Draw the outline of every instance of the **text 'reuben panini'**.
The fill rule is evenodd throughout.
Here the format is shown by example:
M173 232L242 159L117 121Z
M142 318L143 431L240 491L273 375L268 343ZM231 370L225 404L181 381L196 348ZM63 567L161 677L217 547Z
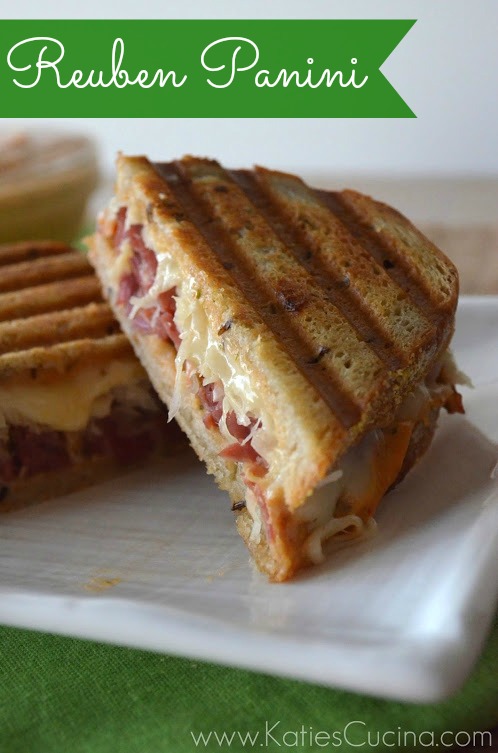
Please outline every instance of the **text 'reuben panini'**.
M124 40L118 37L114 40L110 54L109 68L105 70L90 69L86 71L76 69L71 73L62 73L59 69L66 55L66 49L60 40L50 37L30 37L14 44L7 54L7 64L16 75L12 82L19 88L28 89L36 87L42 80L51 79L59 89L110 88L124 89L129 86L137 86L144 89L171 87L175 89L188 85L188 75L177 71L158 68L152 71L144 69L130 72L126 68ZM271 70L258 67L260 49L254 41L248 38L235 36L217 39L203 49L199 58L199 64L206 75L206 84L215 89L225 89L235 84L242 77L252 76L256 88L296 87L314 89L335 87L360 89L368 82L368 75L356 81L358 58L352 56L348 70L335 70L315 67L314 57L306 57L306 70Z

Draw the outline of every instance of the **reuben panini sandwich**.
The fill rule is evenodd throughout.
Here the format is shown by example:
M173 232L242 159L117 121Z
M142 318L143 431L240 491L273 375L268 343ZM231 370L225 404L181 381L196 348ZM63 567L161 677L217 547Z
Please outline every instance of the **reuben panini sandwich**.
M91 257L115 312L157 390L220 486L231 495L239 530L260 568L275 580L287 580L299 567L322 560L325 541L363 536L370 528L376 507L387 490L400 481L430 444L440 407L461 412L461 400L454 386L458 374L448 353L458 295L457 273L451 262L403 217L385 205L352 191L337 193L312 190L296 176L261 169L226 171L215 161L187 157L178 162L153 164L144 157L119 157L115 196L100 218L98 231L91 241Z
M107 304L102 301L99 283L84 255L62 244L37 242L0 247L0 510L72 491L114 473L118 468L138 462L164 446L168 434L173 436L173 426L165 433L166 417L145 373Z

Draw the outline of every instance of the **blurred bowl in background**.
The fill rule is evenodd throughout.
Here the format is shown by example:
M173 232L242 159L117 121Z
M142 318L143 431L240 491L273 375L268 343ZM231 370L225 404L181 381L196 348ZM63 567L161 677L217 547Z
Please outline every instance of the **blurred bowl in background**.
M51 133L41 131L0 134L0 243L29 239L35 240L47 238L69 242L76 236L83 222L88 199L97 185L99 176L96 149L93 142L85 136Z

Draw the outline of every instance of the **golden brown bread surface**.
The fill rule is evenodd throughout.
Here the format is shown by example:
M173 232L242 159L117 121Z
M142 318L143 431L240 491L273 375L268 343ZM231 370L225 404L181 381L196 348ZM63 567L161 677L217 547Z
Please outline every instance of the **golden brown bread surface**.
M227 171L214 161L189 157L174 163L151 164L145 157L119 158L114 210L125 206L129 224L140 228L145 243L158 258L172 258L179 279L194 292L209 330L229 360L250 376L253 388L261 396L266 416L271 417L275 458L265 479L269 511L276 528L304 504L309 495L333 466L373 428L391 426L405 397L436 368L446 350L453 331L459 283L454 266L411 223L389 207L352 191L334 192L315 191L297 177L264 169ZM175 371L173 346L156 336L138 333L117 298L123 267L104 225L113 218L106 214L91 244L91 257L116 314L161 397L171 404ZM243 464L219 459L220 437L203 424L201 407L194 394L184 394L176 418L218 482L238 502L243 490ZM293 568L291 551L272 552L272 577L284 578Z
M0 244L0 266L4 266L30 260L52 257L59 254L66 254L69 250L67 244L62 242L50 240L26 241L12 243Z
M99 338L116 333L119 329L110 307L105 303L90 303L84 306L31 316L24 319L18 319L6 322L0 322L0 354L23 350L38 346L45 346L58 344L79 339L83 337Z
M0 279L0 293L29 288L33 285L36 286L42 279L45 284L54 281L60 282L67 279L78 277L89 273L88 262L83 254L73 250L69 250L65 253L8 264L2 268L2 275Z
M121 333L108 304L101 302L100 286L85 255L78 251L60 243L25 243L0 246L0 382L21 376L35 369L39 378L52 375L62 375L80 366L122 358L133 360L133 351L125 336Z
M0 322L28 317L43 313L58 311L84 305L88 303L102 300L100 285L95 276L88 274L84 276L64 281L63 287L56 281L36 285L36 292L34 296L31 289L21 289L0 294Z

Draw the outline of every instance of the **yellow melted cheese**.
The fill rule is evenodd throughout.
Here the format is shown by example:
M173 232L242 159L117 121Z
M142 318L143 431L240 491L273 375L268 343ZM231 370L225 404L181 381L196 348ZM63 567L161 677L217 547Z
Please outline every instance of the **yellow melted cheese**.
M27 380L6 386L0 386L0 429L5 427L7 423L16 424L35 424L49 427L58 431L78 431L84 429L92 416L104 416L110 411L113 389L145 379L143 370L138 362L130 359L129 361L114 361L100 367L90 366L80 369L73 375L65 376L58 380L44 384L35 380Z

